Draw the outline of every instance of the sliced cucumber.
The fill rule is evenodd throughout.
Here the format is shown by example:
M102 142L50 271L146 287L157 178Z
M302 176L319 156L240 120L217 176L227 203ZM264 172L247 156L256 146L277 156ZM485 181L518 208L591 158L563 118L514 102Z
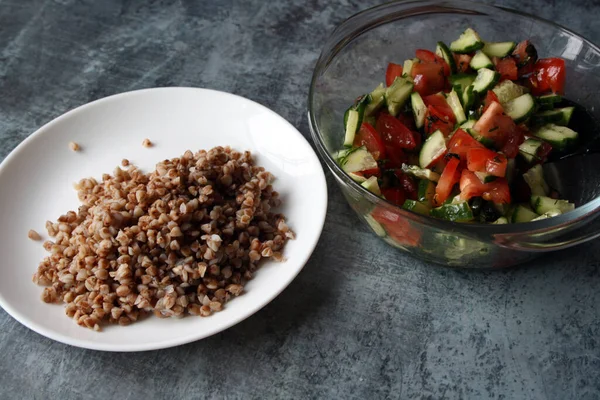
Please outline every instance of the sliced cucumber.
M539 164L535 165L522 175L524 179L530 188L532 195L546 196L550 193L550 189L544 178L543 173L543 167Z
M535 99L529 94L524 94L505 103L504 106L505 113L513 119L515 123L519 123L525 121L534 112L535 108Z
M423 179L419 181L417 196L417 198L420 202L424 203L430 207L433 203L433 199L435 195L436 186L431 180Z
M509 222L507 218L505 217L500 217L495 221L491 223L494 224L508 224Z
M457 92L453 89L448 95L446 99L447 103L451 108L456 118L457 123L460 124L464 123L467 119L459 98Z
M523 205L517 205L512 214L511 219L511 223L519 223L528 222L538 217L538 214L532 211Z
M544 140L551 144L554 149L563 150L578 140L578 133L567 127L554 124L547 124L537 129L534 133L535 136Z
M466 89L472 84L476 77L476 75L472 74L458 74L449 76L449 81L452 86L461 97Z
M521 96L527 92L527 88L516 84L510 80L506 80L497 84L493 89L494 94L498 97L499 102L503 105L512 100Z
M494 181L498 178L495 176L485 172L475 171L474 174L479 178L482 183L489 183Z
M474 86L470 85L463 93L462 98L462 102L464 111L467 112L472 110L477 102L478 97L478 93L474 90Z
M431 209L431 215L435 217L451 221L464 222L472 221L474 218L473 213L467 201L463 201L458 203L452 203L444 204L439 207Z
M421 129L424 125L426 114L427 108L420 95L418 92L413 92L411 95L411 103L413 111L415 122L417 129Z
M363 95L356 103L347 110L344 116L345 131L344 146L352 146L354 141L355 135L358 131L362 122L366 106L371 100L369 95Z
M383 237L387 236L387 233L382 225L377 221L369 214L364 215L364 217L368 224L378 236Z
M402 171L407 174L414 176L417 178L431 181L436 182L440 179L440 174L434 172L429 169L425 168L421 168L417 165L413 165L403 164L402 167Z
M365 176L353 172L349 172L348 175L355 181L359 183L362 183L366 181L368 179L364 177Z
M425 204L418 201L412 200L411 201L410 199L405 201L402 207L404 209L415 212L416 213L424 215L429 215L430 213L431 208Z
M485 137L479 134L475 129L471 128L467 128L466 131L475 139L486 147L491 149L494 145L494 143L492 139Z
M411 77L412 79L412 75L411 74L413 66L415 62L415 59L408 59L404 61L403 68L403 76L406 77Z
M466 130L472 128L474 128L473 127L477 121L477 120L472 119L468 119L468 120L460 125L460 128L464 130Z
M381 193L379 185L377 179L377 177L373 176L372 176L365 181L360 185L362 186L371 192L377 195L377 196L381 196Z
M559 210L551 210L531 220L532 222L535 221L541 220L557 216L562 214L563 213Z
M483 48L484 44L477 32L471 28L467 28L460 36L457 40L453 41L450 45L450 50L456 53L463 54L470 53Z
M532 163L539 160L538 156L538 152L543 144L543 141L532 138L527 138L519 147L519 153L528 163Z
M404 105L410 96L414 86L413 83L406 79L407 78L397 77L392 84L392 85L387 88L385 93L385 97L388 107L388 111L391 115L396 116L400 110Z
M516 42L486 42L482 50L484 53L490 57L496 57L503 58L511 54L516 46Z
M361 122L361 118L360 113L356 110L350 109L346 111L345 117L346 123L344 146L352 146L355 138L355 135L359 128Z
M553 109L558 102L559 104L562 100L562 96L555 94L548 94L541 96L537 97L537 102L540 106L541 108L546 110Z
M553 123L564 126L568 126L575 108L571 106L568 107L558 108L552 110L548 110L537 113L533 115L531 121L535 124L540 125L549 123Z
M559 200L544 196L534 195L531 198L531 205L534 211L540 215L551 211L556 210L560 211L561 213L565 213L574 209L575 207L574 203L571 203L566 200Z
M451 71L451 73L455 73L456 71L456 64L452 53L448 47L442 42L438 42L436 48L436 54L440 57L441 57L447 62L450 67Z
M377 168L378 166L377 161L373 157L369 151L367 151L365 147L360 147L358 148L353 148L340 151L337 155L336 159L344 171L348 173L355 172Z
M370 93L370 102L366 106L364 113L365 117L373 115L385 102L385 93L386 89L382 82Z
M419 164L421 168L427 168L442 156L447 150L444 136L441 131L437 130L425 141L421 149L419 156Z
M484 93L488 90L492 89L500 79L500 74L497 72L487 68L482 68L477 71L477 75L473 83L473 91L480 93Z
M477 51L476 53L471 60L469 66L470 64L471 69L478 70L482 68L493 68L494 66L493 62L490 59L485 53L481 51Z

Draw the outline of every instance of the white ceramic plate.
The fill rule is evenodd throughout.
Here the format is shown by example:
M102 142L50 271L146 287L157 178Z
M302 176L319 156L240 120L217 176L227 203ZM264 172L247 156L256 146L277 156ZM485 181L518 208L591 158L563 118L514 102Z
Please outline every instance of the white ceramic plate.
M315 248L323 227L327 204L326 182L320 162L305 138L288 122L267 108L239 96L211 90L190 88L159 88L124 93L99 100L70 111L42 127L17 147L0 166L0 306L21 323L46 337L75 346L106 351L138 351L164 348L194 341L219 332L247 318L276 297L299 273ZM43 288L34 284L31 279L40 261L46 255L41 242L30 241L26 234L33 228L47 239L45 220L54 220L69 210L76 210L79 203L72 183L89 176L100 178L102 173L111 173L124 157L149 172L159 160L181 156L187 150L209 149L218 145L228 145L238 150L252 150L257 162L275 175L274 186L284 202L281 209L297 236L296 240L289 241L284 250L285 263L265 262L247 286L244 294L228 303L224 310L206 318L189 316L181 319L162 319L151 317L125 327L107 325L101 333L78 326L65 315L64 305L45 304L40 299ZM81 145L81 152L72 152L68 145L71 140ZM153 148L141 147L145 137L155 143Z

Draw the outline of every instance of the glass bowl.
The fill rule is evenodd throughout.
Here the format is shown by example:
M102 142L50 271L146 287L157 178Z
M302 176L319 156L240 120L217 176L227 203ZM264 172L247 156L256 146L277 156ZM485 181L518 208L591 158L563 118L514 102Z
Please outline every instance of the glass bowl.
M500 225L454 223L416 214L402 209L374 195L355 182L338 166L332 155L341 148L344 133L343 114L355 98L370 91L383 81L388 62L400 62L413 56L417 48L434 49L438 40L450 43L468 27L474 28L485 40L498 41L530 39L535 45L540 57L563 57L567 62L567 81L565 97L586 107L592 116L600 119L600 49L584 38L556 24L512 10L465 1L420 1L387 3L356 14L339 25L327 40L314 70L309 95L309 124L318 152L332 173L349 204L363 222L386 242L419 258L444 265L475 268L505 267L524 262L542 253L566 248L594 239L600 235L600 178L593 168L600 163L600 158L591 156L572 159L572 173L567 180L578 182L566 197L576 203L577 209L553 218L527 223Z

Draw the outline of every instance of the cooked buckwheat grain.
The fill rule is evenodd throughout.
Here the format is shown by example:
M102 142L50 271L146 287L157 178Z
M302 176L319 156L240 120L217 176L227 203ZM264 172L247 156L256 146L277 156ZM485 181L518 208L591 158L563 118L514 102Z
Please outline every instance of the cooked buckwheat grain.
M252 277L262 258L284 259L281 252L287 240L294 237L283 215L270 211L281 203L272 186L272 175L254 163L250 152L236 152L227 147L217 147L208 151L186 152L182 157L158 163L153 173L145 174L132 165L126 170L117 167L112 175L104 174L100 183L93 178L83 179L76 186L82 204L77 211L69 211L55 222L46 222L46 228L53 241L45 241L44 248L51 253L42 261L33 277L35 283L46 286L42 294L42 301L66 303L66 314L82 326L97 330L106 322L124 326L136 321L144 314L152 313L159 317L178 317L188 314L206 316L222 309L224 303L243 292L244 283Z

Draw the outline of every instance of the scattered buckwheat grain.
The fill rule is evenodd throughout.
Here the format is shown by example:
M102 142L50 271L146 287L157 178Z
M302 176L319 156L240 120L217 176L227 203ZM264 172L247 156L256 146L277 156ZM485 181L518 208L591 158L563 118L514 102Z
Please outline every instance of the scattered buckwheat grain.
M74 142L70 142L69 144L69 148L73 151L75 152L80 150L80 147L78 143Z
M38 232L32 229L28 231L28 238L32 240L38 241L41 240L41 236L38 233Z
M152 147L153 145L153 143L147 138L143 140L142 145L147 148Z

